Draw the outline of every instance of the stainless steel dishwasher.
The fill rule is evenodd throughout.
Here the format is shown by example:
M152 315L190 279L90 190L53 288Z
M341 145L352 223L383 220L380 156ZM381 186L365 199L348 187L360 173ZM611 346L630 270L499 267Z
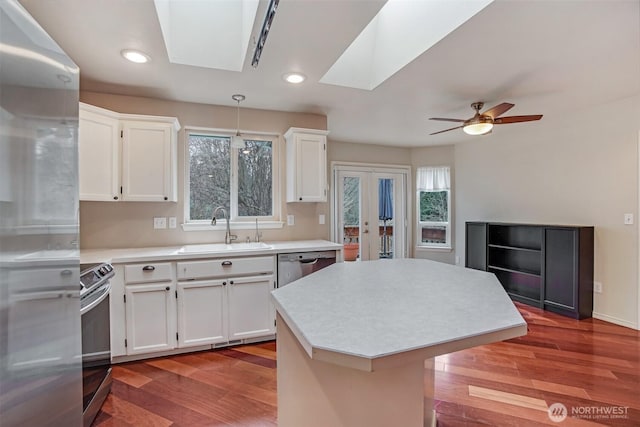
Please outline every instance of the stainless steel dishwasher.
M317 251L313 252L291 253L278 255L278 287L282 287L298 279L335 263L336 261L336 251Z

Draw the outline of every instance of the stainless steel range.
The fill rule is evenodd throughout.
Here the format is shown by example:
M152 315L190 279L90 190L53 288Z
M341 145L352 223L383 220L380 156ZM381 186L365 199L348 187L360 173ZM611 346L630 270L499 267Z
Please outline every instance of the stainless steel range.
M110 318L109 313L109 295L111 286L109 281L114 275L113 267L107 263L88 265L81 265L80 286L80 294L82 337L83 410L83 425L86 427L90 426L111 388Z

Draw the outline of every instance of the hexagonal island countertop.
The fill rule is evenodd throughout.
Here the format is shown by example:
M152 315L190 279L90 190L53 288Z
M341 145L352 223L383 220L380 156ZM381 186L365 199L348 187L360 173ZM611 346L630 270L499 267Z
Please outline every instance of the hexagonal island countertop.
M426 359L466 348L526 335L526 324L494 274L422 259L395 259L362 262L337 263L272 292L273 300L279 314L310 358L365 371L373 371L414 359Z

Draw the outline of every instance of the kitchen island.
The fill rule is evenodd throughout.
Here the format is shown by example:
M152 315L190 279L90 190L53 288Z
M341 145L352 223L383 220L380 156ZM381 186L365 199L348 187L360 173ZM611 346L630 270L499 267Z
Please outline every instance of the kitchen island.
M525 335L526 324L493 274L420 259L396 259L349 263L339 263L271 292L277 312L278 382L278 422L280 427L297 426L380 426L401 425L406 427L435 425L433 406L433 361L435 356L468 348Z

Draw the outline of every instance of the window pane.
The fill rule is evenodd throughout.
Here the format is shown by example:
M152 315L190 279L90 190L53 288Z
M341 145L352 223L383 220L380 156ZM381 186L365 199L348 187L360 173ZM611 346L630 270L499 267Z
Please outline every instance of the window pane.
M273 211L272 146L272 141L245 140L246 150L239 151L238 158L238 216L273 216Z
M229 214L230 210L230 138L222 137L191 134L189 138L190 184L190 219L194 220L211 219L213 211L217 206L223 206Z
M425 225L421 227L421 243L440 244L446 244L446 226L439 226Z
M448 191L420 191L420 222L449 222L448 209Z

